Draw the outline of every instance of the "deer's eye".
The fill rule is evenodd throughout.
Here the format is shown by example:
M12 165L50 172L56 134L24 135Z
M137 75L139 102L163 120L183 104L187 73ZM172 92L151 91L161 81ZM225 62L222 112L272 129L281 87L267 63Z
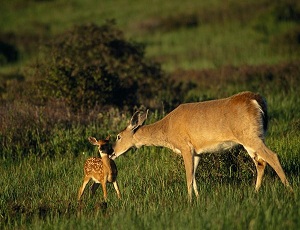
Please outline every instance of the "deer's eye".
M120 134L117 135L117 140L120 140L121 138Z

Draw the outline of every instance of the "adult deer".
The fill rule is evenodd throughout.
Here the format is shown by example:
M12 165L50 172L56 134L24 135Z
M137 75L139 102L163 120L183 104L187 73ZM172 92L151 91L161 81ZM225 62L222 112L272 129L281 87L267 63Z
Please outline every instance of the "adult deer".
M132 117L129 125L117 135L117 139L114 147L114 158L118 157L129 149L134 146L138 148L144 145L149 146L161 146L169 148L183 157L186 173L186 180L189 200L192 201L192 187L197 198L199 196L195 178L195 174L199 161L199 155L203 153L213 152L229 148L238 144L243 145L246 150L253 160L257 169L256 192L260 188L266 164L268 163L276 172L285 186L290 187L290 186L276 154L265 146L264 139L268 121L267 114L267 106L263 97L258 94L250 92L243 92L227 98L203 102L181 104L162 119L152 124L146 125L142 125L146 119L148 111L144 113L137 111Z

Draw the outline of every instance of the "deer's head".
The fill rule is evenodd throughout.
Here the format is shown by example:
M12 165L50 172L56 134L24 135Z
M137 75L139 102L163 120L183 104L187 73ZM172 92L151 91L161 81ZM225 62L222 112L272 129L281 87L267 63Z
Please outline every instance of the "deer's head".
M132 117L127 127L117 135L117 138L114 147L113 146L114 152L114 158L118 157L119 156L124 153L132 147L135 146L135 142L134 135L137 130L142 126L144 122L147 118L148 113L148 109L146 112L136 111Z

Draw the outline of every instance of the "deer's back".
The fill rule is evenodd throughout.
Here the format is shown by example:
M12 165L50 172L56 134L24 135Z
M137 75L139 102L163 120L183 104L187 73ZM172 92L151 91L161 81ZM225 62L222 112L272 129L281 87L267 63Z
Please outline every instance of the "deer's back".
M245 92L223 99L193 103L182 104L175 109L162 120L166 125L166 132L170 134L169 137L174 137L174 140L185 140L197 146L214 145L214 142L239 142L238 138L253 136L263 136L266 120L264 121L262 114L267 112L265 103L263 99L260 95L249 92Z

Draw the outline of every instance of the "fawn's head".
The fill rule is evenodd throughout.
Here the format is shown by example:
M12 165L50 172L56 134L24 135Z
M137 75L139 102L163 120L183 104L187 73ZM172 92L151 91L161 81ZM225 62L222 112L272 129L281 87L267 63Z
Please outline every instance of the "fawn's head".
M148 111L148 110L145 112L136 111L132 117L127 127L117 135L117 138L114 147L114 158L118 157L119 156L124 153L132 147L135 146L134 139L134 134L138 129L139 127L143 125L144 121L147 119Z
M88 139L91 144L98 146L98 150L101 156L106 155L112 155L113 151L113 150L110 143L109 144L110 135L108 135L106 139L102 140L97 140L97 139L93 137L89 137Z

